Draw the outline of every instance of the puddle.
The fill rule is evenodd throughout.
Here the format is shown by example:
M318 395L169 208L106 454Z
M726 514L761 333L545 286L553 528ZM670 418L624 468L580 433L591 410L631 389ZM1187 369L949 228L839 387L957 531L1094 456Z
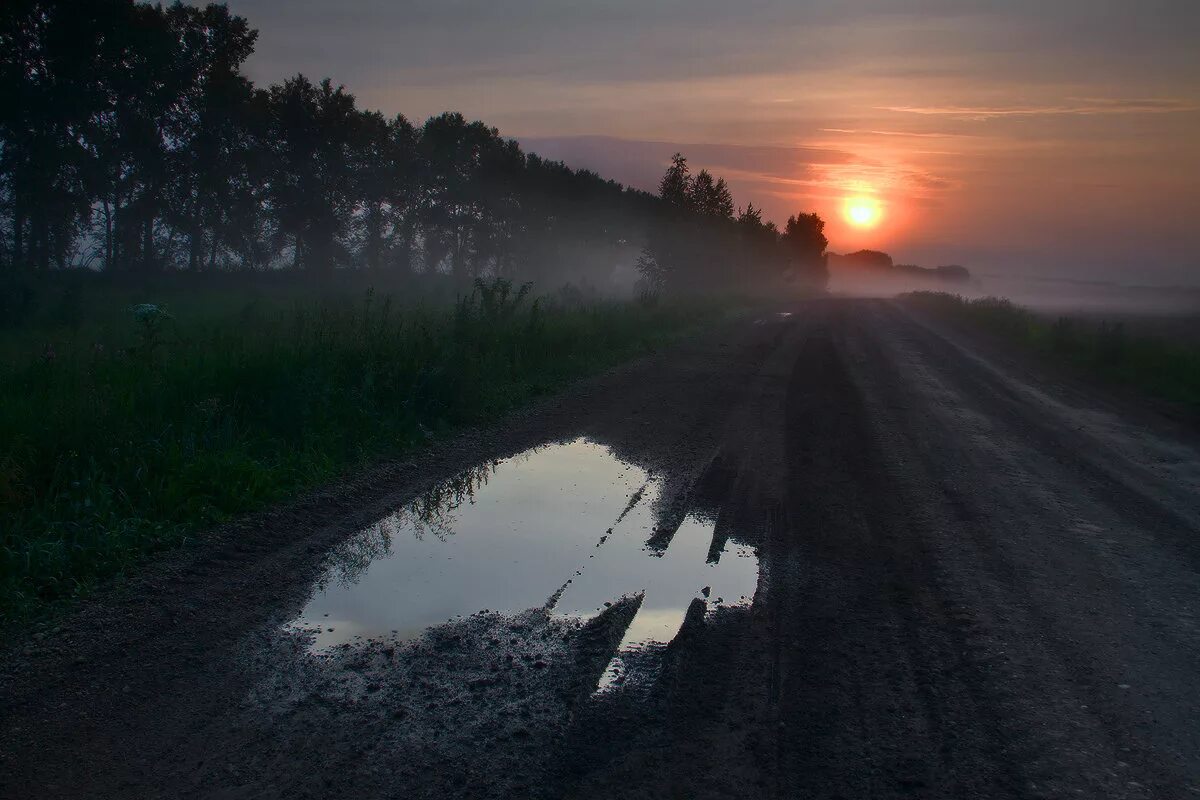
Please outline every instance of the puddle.
M448 482L350 538L331 554L330 565L304 610L288 627L311 635L311 649L319 651L362 638L388 636L404 640L417 638L428 628L484 611L512 615L541 607L556 617L589 620L622 598L640 596L641 603L623 638L601 688L622 670L619 655L669 643L678 632L693 601L700 598L709 610L752 602L759 567L752 549L730 543L712 558L713 525L693 516L686 517L664 552L651 549L645 543L655 532L654 506L662 483L639 468L615 459L605 447L582 439L570 443L550 445L476 468Z

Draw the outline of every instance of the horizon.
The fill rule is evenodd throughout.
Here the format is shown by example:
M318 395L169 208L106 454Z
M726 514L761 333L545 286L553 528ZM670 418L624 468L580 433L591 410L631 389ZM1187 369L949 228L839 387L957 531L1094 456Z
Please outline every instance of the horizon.
M1200 234L1191 219L1200 204L1200 187L1190 178L1200 167L1200 59L1191 45L1200 7L1162 1L1134 10L1117 3L1007 4L1005 8L927 0L896 12L883 2L789 4L769 2L731 9L716 4L563 8L536 1L498 10L477 2L391 6L368 0L336 9L322 3L231 0L229 7L261 32L246 73L263 86L300 72L347 86L363 106L420 120L448 109L484 121L537 154L652 192L673 151L728 181L739 206L752 203L778 224L796 212L814 211L827 220L831 250L880 249L900 262L966 265L976 271L1168 285L1196 282ZM841 205L857 194L879 201L879 224L858 229L846 221Z

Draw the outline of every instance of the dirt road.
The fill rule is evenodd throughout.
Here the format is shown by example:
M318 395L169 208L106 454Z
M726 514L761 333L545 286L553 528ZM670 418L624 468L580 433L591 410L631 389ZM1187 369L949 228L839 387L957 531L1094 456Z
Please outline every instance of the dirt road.
M579 386L489 431L471 433L287 508L245 522L151 568L144 577L99 599L55 634L19 647L0 672L0 797L443 797L883 798L1050 797L1168 798L1200 796L1200 456L1192 435L1155 416L941 328L888 302L829 300L735 324ZM464 558L488 522L513 507L486 499L530 479L562 481L567 459L618 458L629 497L601 497L594 561L530 589L546 606L488 606L417 635L374 636L357 586L389 585L380 563L404 566L406 522L370 527L398 508L421 509L422 547L455 546ZM710 539L706 569L758 565L746 601L715 600L713 587L667 602L619 586L593 616L556 614L590 574L619 583L619 564L654 567L646 580L669 594L685 530ZM351 617L363 636L318 650L294 620ZM600 564L638 513L645 517L636 553ZM519 597L524 583L498 553L493 557L498 597ZM537 473L540 455L499 461L547 442L556 467ZM625 649L639 625L670 643ZM412 597L374 612L417 619ZM483 585L477 574L446 594L449 601ZM523 508L558 508L548 490ZM574 530L571 520L548 516L547 530ZM449 517L437 510L445 497L458 498ZM331 584L332 562L345 588Z

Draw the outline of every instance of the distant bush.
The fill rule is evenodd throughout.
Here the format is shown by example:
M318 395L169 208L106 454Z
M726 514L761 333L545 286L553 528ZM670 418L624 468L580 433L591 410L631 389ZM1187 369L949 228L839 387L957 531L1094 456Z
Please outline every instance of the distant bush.
M1009 335L1024 336L1029 334L1035 321L1034 314L1005 298L995 297L987 297L976 299L968 299L958 295L942 292L919 291L902 295L910 304L933 310L945 314L960 316L968 316L976 322L989 328Z

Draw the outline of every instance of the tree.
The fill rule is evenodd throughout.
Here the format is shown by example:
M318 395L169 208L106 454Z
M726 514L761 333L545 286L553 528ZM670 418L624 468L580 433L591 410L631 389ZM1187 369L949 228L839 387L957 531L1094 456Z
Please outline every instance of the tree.
M9 0L0 6L0 169L11 215L11 263L46 270L54 263L62 266L81 226L90 219L95 173L86 143L90 128L105 102L102 80L107 59L106 37L127 25L133 8L131 0L99 0L76 7L45 0Z
M108 34L113 58L102 75L109 102L98 120L97 152L104 177L105 194L113 197L111 220L114 263L145 272L161 269L170 254L158 252L159 225L168 208L175 159L172 151L179 143L185 119L185 98L198 78L185 60L182 39L176 26L180 19L173 20L160 7L134 3L125 19Z
M786 254L781 244L779 232L773 222L762 220L761 209L755 208L752 203L737 215L737 223L741 244L742 259L748 262L746 271L760 278L769 280L779 276L786 267Z
M839 259L839 263L850 267L867 269L888 270L893 268L893 258L888 254L881 251L864 249L843 255Z
M419 173L418 132L402 114L388 120L380 112L361 112L353 151L354 195L361 208L361 225L364 241L362 250L363 262L368 269L380 269L395 254L397 263L408 269L415 231L419 201Z
M692 195L690 171L685 157L677 152L672 156L671 163L660 181L659 190L659 197L668 205L676 208L685 210L690 207Z
M787 249L791 262L796 268L801 276L823 286L828 279L826 248L829 242L823 232L825 223L816 213L801 213L788 218L783 235L783 241Z
M426 263L435 269L448 260L451 273L462 286L470 285L486 258L495 258L515 217L515 200L511 181L523 164L523 155L515 142L501 140L498 130L477 122L468 123L462 115L446 113L429 119L423 128L420 140L425 169L422 235L426 246Z
M269 98L269 126L272 151L268 195L278 243L291 242L293 266L327 274L343 258L338 246L340 237L346 232L354 205L351 146L356 137L355 128L362 121L355 109L353 96L327 79L316 85L301 74L271 88Z
M181 45L182 70L189 75L169 138L174 142L171 167L170 215L172 224L186 235L188 269L215 268L219 251L230 248L242 250L247 236L245 210L249 204L262 201L250 176L250 159L256 159L262 136L256 137L252 84L239 70L252 51L257 35L244 18L232 16L225 6L210 5L202 9L176 4L167 15Z
M691 181L688 194L688 205L695 213L712 218L724 220L733 218L734 206L731 193L724 179L715 180L707 170L701 170Z

